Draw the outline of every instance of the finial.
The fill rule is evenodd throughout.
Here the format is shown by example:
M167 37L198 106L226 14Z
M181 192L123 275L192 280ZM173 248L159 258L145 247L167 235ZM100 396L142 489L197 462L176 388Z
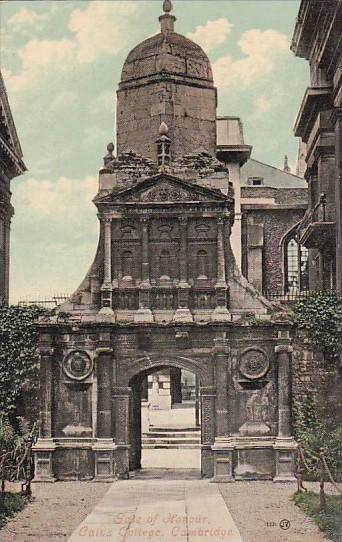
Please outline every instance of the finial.
M283 167L284 172L290 173L291 171L291 170L288 163L288 157L289 156L285 155L284 160L284 169Z
M113 143L111 141L109 144L108 142L107 149L108 153L104 158L104 165L105 167L109 164L114 160L114 156L113 154L114 148L115 148Z
M163 5L163 11L166 13L170 13L172 11L173 7L171 0L164 0Z
M159 20L161 24L161 33L166 34L174 31L174 22L176 21L176 17L173 15L171 15L171 10L172 12L173 6L171 0L164 0L163 5L163 12L164 12L159 18Z
M108 153L111 154L113 153L114 149L114 145L111 141L109 144L108 142L107 149Z
M160 136L167 135L169 131L169 129L167 125L164 121L162 121L159 128L159 134Z

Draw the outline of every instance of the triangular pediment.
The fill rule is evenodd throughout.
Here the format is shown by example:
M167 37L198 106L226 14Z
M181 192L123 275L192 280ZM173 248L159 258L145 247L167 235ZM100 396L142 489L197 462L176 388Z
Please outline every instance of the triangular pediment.
M128 202L145 203L205 202L226 201L226 196L218 190L203 187L167 174L160 174L144 180L130 188L111 193L98 201L105 203L113 202L122 203Z

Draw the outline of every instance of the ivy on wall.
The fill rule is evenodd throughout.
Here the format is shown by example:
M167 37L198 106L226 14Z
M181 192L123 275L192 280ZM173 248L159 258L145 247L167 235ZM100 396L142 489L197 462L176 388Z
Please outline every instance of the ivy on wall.
M23 307L17 306L11 306L0 309L0 411L11 416L15 414L15 411L22 392L23 388L27 390L37 387L38 383L38 365L35 355L38 336L35 326L38 317L46 311L40 307L34 306Z
M324 354L327 360L332 360L342 356L342 298L331 292L318 292L311 295L310 297L300 301L294 306L294 321L299 329L305 330L312 341Z

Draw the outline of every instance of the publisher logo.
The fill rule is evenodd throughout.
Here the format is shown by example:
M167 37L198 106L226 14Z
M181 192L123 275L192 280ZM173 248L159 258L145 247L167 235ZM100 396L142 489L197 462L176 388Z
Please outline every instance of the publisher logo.
M288 530L290 528L290 524L291 525L289 520L285 519L283 519L282 521L281 519L279 526L280 524L280 528L284 530Z

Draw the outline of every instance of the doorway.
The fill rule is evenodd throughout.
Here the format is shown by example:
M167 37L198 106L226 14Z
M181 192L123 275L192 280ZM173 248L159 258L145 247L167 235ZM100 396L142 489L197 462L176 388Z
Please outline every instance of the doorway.
M200 380L194 373L178 367L160 366L140 373L132 378L129 384L132 391L132 398L130 412L130 469L136 477L150 477L154 478L163 477L200 477L201 467L201 419L200 396Z

